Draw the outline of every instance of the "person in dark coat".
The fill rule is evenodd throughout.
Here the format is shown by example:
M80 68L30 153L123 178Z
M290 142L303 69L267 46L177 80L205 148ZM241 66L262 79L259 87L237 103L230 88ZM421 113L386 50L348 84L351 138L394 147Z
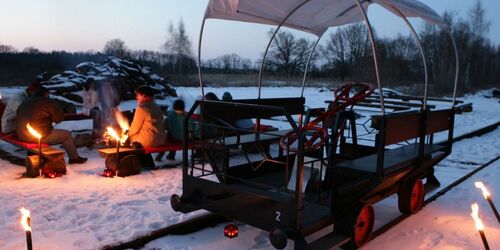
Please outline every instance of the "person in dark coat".
M78 154L75 142L70 132L66 130L58 129L54 129L52 125L54 123L59 123L63 120L64 116L62 109L58 106L56 102L48 97L49 91L42 86L34 95L33 97L23 102L19 107L17 111L16 130L17 135L20 140L28 142L37 142L37 139L28 132L26 125L28 124L42 135L41 142L49 144L61 144L67 153L68 155L70 164L77 163L83 163L87 161L87 158L81 157Z
M183 122L186 115L185 112L185 104L183 100L179 99L173 102L173 110L167 111L167 117L165 121L165 126L167 130L167 143L174 144L181 144L183 141ZM167 159L172 161L175 160L175 155L176 151L170 151L168 155L167 154ZM161 153L156 157L156 161L160 161L164 154L165 153Z

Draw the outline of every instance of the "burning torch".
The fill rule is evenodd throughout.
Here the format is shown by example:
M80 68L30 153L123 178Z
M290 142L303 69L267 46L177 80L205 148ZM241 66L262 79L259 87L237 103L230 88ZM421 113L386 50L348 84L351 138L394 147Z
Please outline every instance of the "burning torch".
M472 211L471 215L475 222L476 229L477 229L480 235L484 246L486 250L490 250L484 231L484 226L480 218L479 217L479 207L477 203L473 203L471 206Z
M491 196L484 184L481 182L475 182L475 187L481 189L484 197L488 202L495 215L497 219L498 223L500 223L500 216L491 198Z
M37 138L38 144L38 155L40 170L42 166L42 152L41 141L42 135L37 131L33 128L31 127L29 123L27 123L26 127L29 132L36 138Z
M33 249L32 244L31 230L30 219L30 211L23 207L20 209L21 215L22 213L21 224L25 231L27 244L27 248L28 250L32 250Z

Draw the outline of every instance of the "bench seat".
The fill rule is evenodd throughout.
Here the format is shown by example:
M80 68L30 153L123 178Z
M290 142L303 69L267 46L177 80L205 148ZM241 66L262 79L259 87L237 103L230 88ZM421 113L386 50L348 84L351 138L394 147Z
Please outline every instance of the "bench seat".
M418 155L418 144L411 144L400 147L393 149L386 150L384 154L383 171L386 174L399 170L404 167L408 166L408 162L417 159ZM366 156L352 160L344 161L336 165L340 171L356 172L360 172L370 174L375 174L377 170L377 154L372 154L367 156ZM426 156L430 154L444 149L447 146L439 145L434 145L426 144L424 150Z
M174 144L166 144L154 147L149 146L145 146L144 149L144 153L147 154L164 152L171 151L178 151L183 150L183 144L181 143L178 143ZM193 146L194 145L190 144L188 146L189 149L193 148Z
M0 139L5 141L11 144L27 149L38 149L38 143L27 142L19 140L14 133L6 134L2 134L4 133L0 132ZM46 144L42 144L42 147L47 147L50 145Z

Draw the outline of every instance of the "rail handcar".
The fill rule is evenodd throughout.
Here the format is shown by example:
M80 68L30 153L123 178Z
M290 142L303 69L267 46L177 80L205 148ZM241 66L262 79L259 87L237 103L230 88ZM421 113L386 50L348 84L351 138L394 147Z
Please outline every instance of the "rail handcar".
M386 0L363 1L359 0L211 0L208 4L200 35L198 61L201 65L201 39L206 19L213 18L278 25L265 52L258 80L258 98L223 101L201 100L196 102L189 112L184 122L183 180L182 195L172 195L171 204L174 210L186 213L202 209L269 231L271 244L278 249L285 248L288 239L294 240L296 249L324 247L347 240L352 247L360 247L368 241L373 230L375 214L373 204L397 192L399 210L403 213L416 213L422 206L425 192L439 183L435 177L433 167L451 152L455 111L456 78L453 93L452 108L431 111L427 106L427 72L424 53L421 49L425 74L425 87L422 105L417 109L389 113L385 110L383 93L379 90L380 113L372 116L370 133L361 134L356 123L357 114L353 109L356 104L372 94L372 85L362 83L348 83L336 90L327 108L306 109L303 93L308 65L305 70L301 96L292 98L261 98L262 70L269 47L279 29L284 26L318 35L316 45L328 27L364 21L370 33L378 89L382 89L378 75L377 54L370 24L365 12L369 5L376 3L396 14L406 21L419 45L418 37L405 16L419 17L427 21L444 26L442 19L431 9L418 1ZM327 235L310 243L305 237L329 227ZM255 120L254 129L241 129L236 126L238 120ZM271 119L278 120L285 124L274 130L262 124ZM433 138L435 133L447 133L446 139L437 144ZM202 73L199 67L201 92L204 96ZM374 140L367 142L366 135Z

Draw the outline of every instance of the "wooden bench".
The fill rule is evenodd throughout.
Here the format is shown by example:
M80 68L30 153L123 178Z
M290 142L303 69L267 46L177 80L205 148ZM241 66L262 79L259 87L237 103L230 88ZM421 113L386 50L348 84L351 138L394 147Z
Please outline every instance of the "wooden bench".
M413 165L418 159L422 159L438 151L448 152L451 146L451 140L443 144L426 144L424 138L435 133L449 130L451 136L453 128L453 119L454 113L450 108L449 110L404 112L375 117L376 121L374 122L379 132L376 138L376 146L378 150L377 154L373 154L355 159L342 162L337 165L338 169L343 172L383 176L390 175ZM420 139L419 141L402 146L393 146L397 143ZM391 145L393 148L388 149L385 147Z

